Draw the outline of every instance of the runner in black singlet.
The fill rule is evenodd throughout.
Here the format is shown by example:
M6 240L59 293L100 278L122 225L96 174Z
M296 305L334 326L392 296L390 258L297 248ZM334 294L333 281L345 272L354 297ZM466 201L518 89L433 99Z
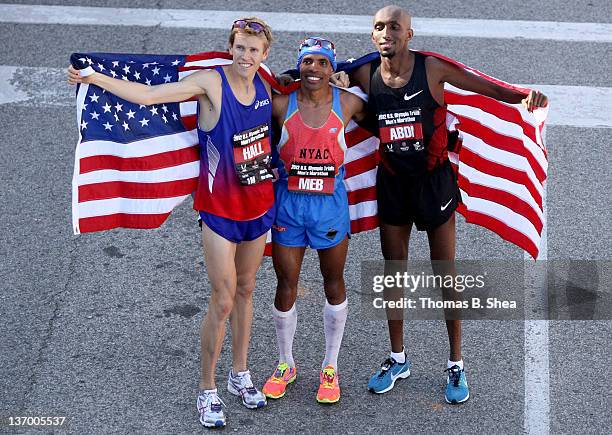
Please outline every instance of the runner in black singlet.
M412 52L408 47L413 35L410 13L397 6L387 6L378 11L373 19L372 41L381 55L380 62L363 65L350 75L351 82L360 85L369 95L369 124L380 134L382 159L377 176L377 186L381 247L385 260L407 260L409 239L413 223L420 230L427 231L431 260L447 261L442 271L438 263L432 263L436 274L454 273L455 245L455 211L460 197L455 176L449 165L444 96L444 83L513 104L522 103L529 110L547 105L547 96L533 90L526 96L520 92L494 84L441 59ZM393 388L396 379L409 377L410 365L403 346L403 319L389 317L388 324L391 341L391 354L369 381L368 388L375 393L383 393ZM461 403L470 398L461 353L461 320L446 320L450 346L450 352L447 368L448 374L445 398L448 403ZM447 291L444 298L452 297Z

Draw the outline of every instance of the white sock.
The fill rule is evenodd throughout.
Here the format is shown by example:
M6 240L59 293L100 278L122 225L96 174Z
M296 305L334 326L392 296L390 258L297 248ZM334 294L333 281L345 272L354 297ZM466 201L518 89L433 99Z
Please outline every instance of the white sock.
M402 352L398 353L394 352L391 352L391 356L396 362L400 364L404 364L406 360L405 352L405 348L403 346L402 351Z
M337 364L338 356L342 340L348 312L347 298L343 302L337 305L332 305L326 301L323 313L324 315L324 326L326 346L326 351L324 360L322 366L324 368L329 365L333 366L337 372L338 367Z
M454 366L455 365L459 366L460 369L464 369L463 360L458 361L454 361L448 360L447 364L447 368L450 368Z
M289 311L284 312L280 311L273 305L272 310L273 317L276 331L277 341L279 352L279 363L286 363L290 367L295 367L295 363L293 359L292 351L292 347L297 324L297 312L294 304Z

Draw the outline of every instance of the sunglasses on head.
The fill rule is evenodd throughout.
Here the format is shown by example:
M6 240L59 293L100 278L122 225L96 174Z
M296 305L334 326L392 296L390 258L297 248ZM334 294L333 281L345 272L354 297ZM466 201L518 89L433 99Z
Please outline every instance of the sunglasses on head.
M298 51L299 51L306 47L310 47L319 46L324 49L335 50L335 48L334 44L330 41L325 39L315 38L309 38L307 39L306 39L301 43Z
M248 28L252 30L256 33L260 33L265 31L265 27L261 23L254 21L240 19L233 22L232 28L236 28L243 29Z

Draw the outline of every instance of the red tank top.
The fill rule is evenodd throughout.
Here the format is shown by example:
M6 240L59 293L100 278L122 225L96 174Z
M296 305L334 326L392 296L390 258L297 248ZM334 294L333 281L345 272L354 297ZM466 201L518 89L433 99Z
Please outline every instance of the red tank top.
M347 149L344 134L344 125L340 103L340 91L336 88L332 88L332 109L325 123L317 128L310 127L303 120L299 112L297 102L297 90L289 95L289 102L278 147L280 161L279 168L279 176L281 180L287 180L289 190L298 193L332 194L338 183L343 183L345 153Z

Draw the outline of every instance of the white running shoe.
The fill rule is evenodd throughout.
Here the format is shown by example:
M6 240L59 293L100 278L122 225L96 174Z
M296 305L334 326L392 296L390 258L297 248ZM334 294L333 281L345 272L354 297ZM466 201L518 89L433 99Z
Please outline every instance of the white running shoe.
M213 390L203 390L199 392L197 399L197 406L199 414L199 419L201 424L206 427L221 427L225 426L226 422L224 414L222 410L222 406L226 406L217 394L217 389Z
M242 397L242 402L245 407L252 409L261 408L267 404L266 396L262 392L255 388L251 379L249 371L241 372L234 374L232 369L230 369L228 380L228 390L231 394Z

